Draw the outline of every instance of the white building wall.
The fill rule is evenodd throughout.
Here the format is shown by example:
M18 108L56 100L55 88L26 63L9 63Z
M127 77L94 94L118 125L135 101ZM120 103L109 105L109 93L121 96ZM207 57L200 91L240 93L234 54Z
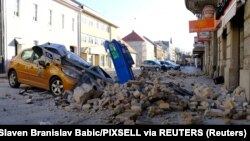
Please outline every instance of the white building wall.
M175 61L176 61L176 55L175 48L172 44L171 46L170 44L169 49L170 60Z
M142 63L142 61L146 60L146 51L144 45L145 47L145 43L140 41L136 41L134 42L127 42L127 44L128 44L135 50L137 54L136 55L136 59L134 60L136 65L135 66L137 67L141 65Z
M133 60L135 63L132 67L136 67L136 55L137 54L131 53L131 58L132 56Z
M134 60L136 65L134 66L139 67L141 65L144 60L155 60L154 46L151 43L147 42L139 41L135 41L133 42L127 42L136 52L136 53L135 57L136 56Z
M69 46L77 46L78 44L77 32L78 28L77 25L78 15L78 11L72 9L52 0L20 0L19 16L14 16L14 5L16 0L5 0L6 26L6 52L7 56L6 57L9 61L15 54L15 48L14 39L19 37L20 44L20 48L23 49L29 48L34 45L34 41L38 41L38 44L42 44L48 42L63 44L69 49ZM38 8L37 15L37 21L33 21L34 9L34 4L37 4ZM49 9L53 10L52 11L52 25L49 25L49 19L50 15L49 13ZM64 28L62 28L62 14L64 14ZM72 20L74 17L74 32L72 29Z
M147 41L145 41L146 47L145 45L146 51L146 60L155 60L156 59L155 56L154 45L151 43Z

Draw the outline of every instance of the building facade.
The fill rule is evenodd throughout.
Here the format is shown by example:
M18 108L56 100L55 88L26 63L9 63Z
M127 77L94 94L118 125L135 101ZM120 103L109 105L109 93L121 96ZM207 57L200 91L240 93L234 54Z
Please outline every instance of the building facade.
M146 39L139 35L134 31L132 31L132 32L123 38L123 40L133 48L136 52L137 53L136 58L136 66L138 67L142 64L144 60L155 60L155 49L153 44L151 43Z
M137 53L131 46L121 39L120 38L120 42L125 45L128 49L128 51L129 51L132 58L135 64L131 67L136 67L136 59Z
M233 87L240 86L244 88L246 93L246 97L250 102L250 56L250 23L250 1L240 0L215 0L211 1L207 0L203 0L201 4L196 7L195 8L194 3L198 0L186 0L186 5L189 10L196 14L203 14L201 12L205 5L211 5L215 7L216 12L214 16L214 20L216 21L215 30L211 32L211 37L208 45L205 49L205 72L214 76L224 76L225 81L224 86L228 89Z
M164 60L164 52L163 48L159 45L153 42L153 41L148 38L144 36L142 37L145 39L153 45L154 45L154 49L155 59L158 60Z
M89 62L93 65L98 65L105 68L110 68L114 64L110 61L112 61L110 57L105 50L104 45L105 40L106 40L110 41L114 39L118 40L117 30L118 26L114 24L90 8L83 5L83 9L81 19L81 57L88 61Z
M78 32L79 28L78 23L81 7L76 3L70 0L7 0L1 0L1 22L3 22L1 28L2 35L1 42L1 52L2 57L5 61L4 64L6 70L9 60L14 56L16 56L22 49L30 48L35 45L44 43L49 42L63 44L69 49L75 53L79 53L77 47L79 44L79 36Z
M0 39L0 73L4 73L5 71L5 46L4 48L3 44L4 35L3 37L4 30L3 32L4 28L3 25L4 21L3 14L4 16L3 11L3 0L0 0L0 36L1 34Z

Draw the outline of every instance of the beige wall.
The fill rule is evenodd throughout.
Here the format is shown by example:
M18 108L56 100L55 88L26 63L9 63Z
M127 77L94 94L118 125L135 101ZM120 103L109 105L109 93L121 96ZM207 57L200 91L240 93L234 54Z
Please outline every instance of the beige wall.
M85 53L85 55L81 57L85 57L87 61L91 61L93 65L100 65L101 67L108 68L112 67L112 63L110 62L111 60L106 52L103 44L105 40L112 41L110 40L116 39L118 38L117 33L117 27L112 25L112 24L102 20L102 17L94 16L92 15L99 15L96 13L89 14L89 13L85 11L84 10L82 14L81 29L81 48L82 52L81 54ZM90 38L94 41L93 42L89 42L89 38ZM89 23L91 22L92 24ZM104 55L104 60L103 58Z
M146 61L146 54L145 56L146 51L145 47L145 43L140 41L136 42L137 41L133 42L127 42L127 44L128 44L135 50L137 54L136 55L136 59L134 60L137 68L138 67L142 64L142 63L145 59Z
M245 22L244 23L244 66L243 70L240 71L240 87L241 85L244 89L245 87L246 95L247 98L249 102L250 100L250 25L250 1L246 1L245 7L244 18Z

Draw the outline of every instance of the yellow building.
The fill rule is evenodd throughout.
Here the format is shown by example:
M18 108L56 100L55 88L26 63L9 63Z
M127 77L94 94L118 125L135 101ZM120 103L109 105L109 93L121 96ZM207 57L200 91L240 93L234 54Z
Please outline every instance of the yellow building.
M81 48L80 50L81 54L80 54L82 58L89 62L93 65L97 65L102 67L104 68L108 68L112 67L112 64L111 59L108 55L105 50L104 45L105 40L112 41L110 40L116 39L118 38L117 31L118 26L114 24L93 10L83 5L83 9L81 17L81 30L80 28L81 34Z

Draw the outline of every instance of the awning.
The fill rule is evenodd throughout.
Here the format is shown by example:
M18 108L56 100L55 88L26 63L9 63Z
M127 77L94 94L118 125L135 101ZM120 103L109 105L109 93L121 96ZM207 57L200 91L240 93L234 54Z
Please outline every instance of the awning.
M222 23L222 27L225 27L228 22L236 15L237 7L237 1L239 0L233 0L233 2L231 3L226 11L224 17L223 15Z
M193 50L193 54L203 54L205 51L205 47L195 47Z
M222 27L224 28L229 21L236 15L238 3L244 4L245 2L245 0L233 0L232 2L226 10L226 11L222 19Z
M21 45L25 44L25 41L21 38L16 38L14 39L16 43Z
M223 27L220 27L217 31L217 36L218 38L222 35L223 31Z

